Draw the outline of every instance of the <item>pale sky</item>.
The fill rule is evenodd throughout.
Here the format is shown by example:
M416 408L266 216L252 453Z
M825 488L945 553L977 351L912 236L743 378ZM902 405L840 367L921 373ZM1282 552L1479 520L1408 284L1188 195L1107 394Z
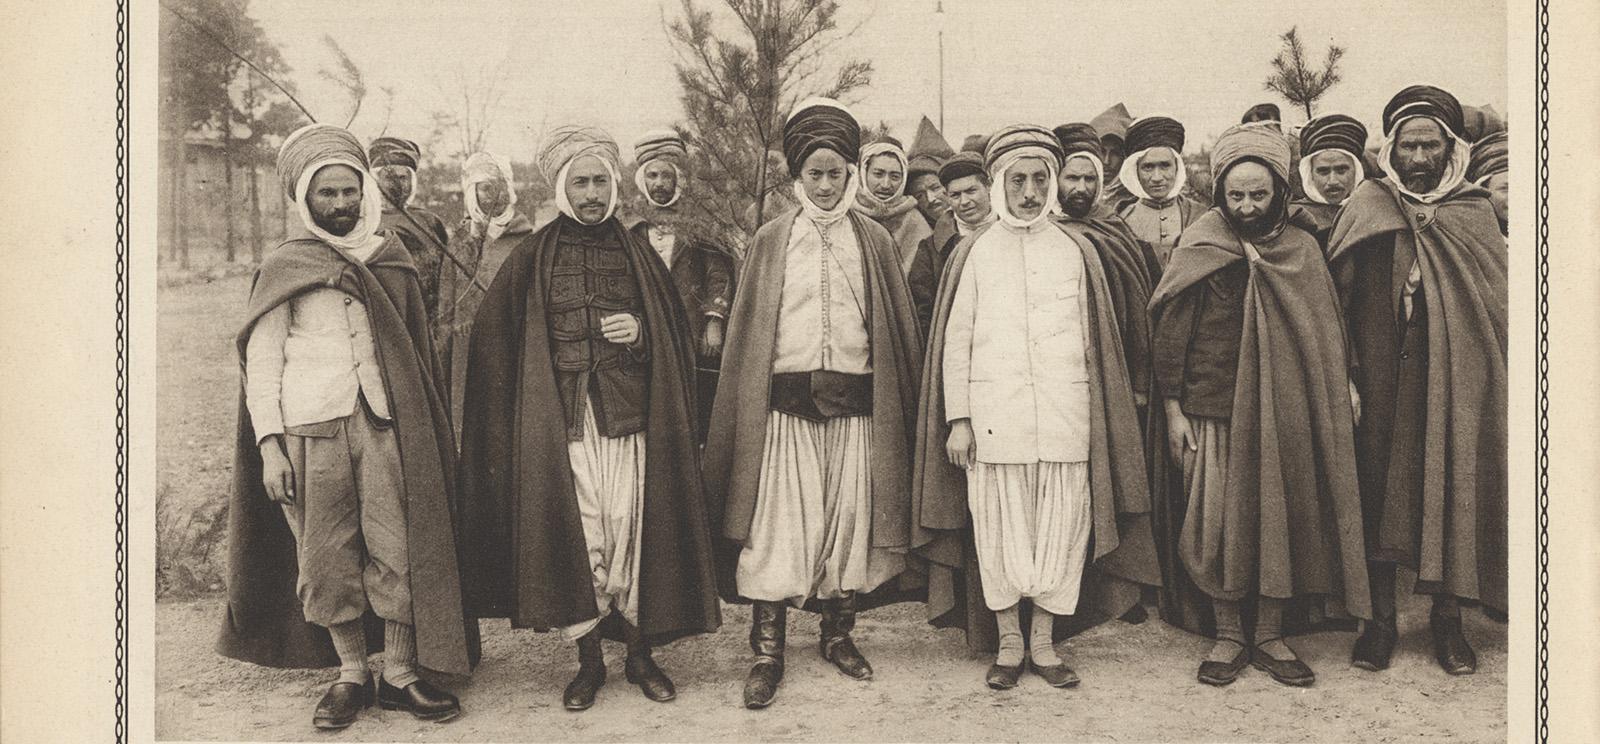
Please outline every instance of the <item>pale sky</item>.
M958 148L964 135L1023 121L1048 126L1087 119L1119 100L1136 116L1161 113L1185 122L1191 149L1223 131L1253 103L1275 101L1292 124L1305 115L1261 88L1283 31L1296 24L1312 58L1319 63L1330 41L1346 47L1342 81L1318 107L1318 113L1348 113L1375 129L1387 99L1405 85L1423 82L1445 87L1465 103L1507 111L1506 12L1504 0L1441 2L1159 2L1135 0L944 0L945 138ZM369 139L383 126L382 86L396 91L388 133L424 141L431 128L430 110L457 108L439 90L453 88L456 77L504 62L510 75L487 137L487 147L523 161L533 154L539 132L564 123L594 124L609 130L625 150L645 131L683 120L662 12L677 15L680 0L530 0L521 2L474 0L255 0L251 11L283 50L307 106L324 119L342 121L348 104L316 71L333 62L320 37L331 34L363 70L372 93L351 129ZM873 61L873 84L849 103L863 124L883 121L908 145L921 114L938 121L938 27L933 0L843 0L840 26L861 28L832 54ZM701 7L722 8L720 0L696 0Z

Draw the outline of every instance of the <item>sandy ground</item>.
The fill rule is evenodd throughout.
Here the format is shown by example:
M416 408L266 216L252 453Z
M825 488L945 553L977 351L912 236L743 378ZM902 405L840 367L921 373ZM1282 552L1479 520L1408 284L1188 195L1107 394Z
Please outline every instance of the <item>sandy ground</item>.
M472 679L452 681L467 712L453 723L425 725L404 714L372 711L343 733L323 734L310 728L310 714L333 671L265 669L221 658L210 648L223 610L215 594L195 599L167 599L157 605L156 731L161 739L351 741L1024 741L1229 741L1319 742L1504 741L1506 734L1506 627L1468 611L1466 632L1480 654L1480 672L1472 677L1450 678L1436 667L1429 652L1425 603L1412 602L1401 615L1402 644L1390 671L1373 675L1348 667L1349 633L1328 633L1294 639L1293 645L1319 675L1311 689L1283 688L1253 669L1227 689L1196 684L1193 673L1209 642L1152 620L1139 626L1111 622L1066 642L1061 651L1085 680L1077 690L1057 691L1031 676L1017 689L997 694L981 684L989 660L968 655L959 631L936 631L922 622L920 606L901 605L863 614L856 634L877 673L871 682L849 681L817 656L815 617L798 615L791 621L788 667L779 700L767 711L745 711L739 702L748 659L746 608L726 607L722 631L662 648L656 657L678 685L679 699L666 705L646 701L621 675L620 647L607 645L611 677L594 710L574 714L560 708L559 695L576 666L574 651L554 635L510 630L503 621L485 623L483 662ZM192 591L214 587L220 551L214 517L228 484L237 389L231 338L241 318L248 277L160 289L158 328L158 481L162 504L163 576L169 587Z

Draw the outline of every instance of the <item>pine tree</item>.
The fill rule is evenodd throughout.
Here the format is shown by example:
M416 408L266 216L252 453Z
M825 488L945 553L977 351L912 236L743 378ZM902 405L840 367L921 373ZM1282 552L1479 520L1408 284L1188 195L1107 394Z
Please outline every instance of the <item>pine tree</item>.
M1293 27L1280 36L1283 47L1272 61L1273 71L1264 83L1265 89L1279 94L1290 102L1303 108L1308 120L1313 116L1314 105L1336 84L1342 80L1338 65L1345 51L1342 47L1330 44L1321 70L1313 69L1307 59L1304 47L1298 35L1297 27Z

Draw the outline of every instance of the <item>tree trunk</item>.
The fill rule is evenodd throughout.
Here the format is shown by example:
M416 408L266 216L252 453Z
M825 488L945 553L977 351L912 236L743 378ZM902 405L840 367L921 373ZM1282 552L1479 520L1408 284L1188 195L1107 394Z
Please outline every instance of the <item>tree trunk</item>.
M255 165L251 165L249 172L249 194L251 205L251 257L252 263L259 263L262 258L262 245L264 240L261 205L259 195L259 168Z
M224 172L224 188L223 192L225 232L224 241L225 260L232 264L236 258L236 238L234 222L234 210L233 157L231 132L232 116L230 112L223 116L222 153Z

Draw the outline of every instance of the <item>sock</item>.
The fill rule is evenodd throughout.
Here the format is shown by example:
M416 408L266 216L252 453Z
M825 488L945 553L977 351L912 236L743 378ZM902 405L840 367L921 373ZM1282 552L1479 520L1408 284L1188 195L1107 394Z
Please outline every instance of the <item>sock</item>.
M1460 606L1456 596L1446 593L1434 594L1431 612L1431 616L1443 619L1460 619Z
M1258 647L1274 658L1280 660L1292 660L1298 658L1282 639L1282 617L1285 603L1282 599L1267 597L1258 597L1257 618L1255 636Z
M385 621L385 649L383 677L390 685L401 689L420 680L416 672L416 649L414 628L408 624L392 621Z
M327 627L340 662L340 666L338 682L365 684L369 678L366 639L362 621L358 619Z
M1222 663L1231 662L1244 646L1244 637L1239 602L1213 599L1217 641L1208 655L1206 660Z
M1006 609L995 612L999 638L999 647L995 662L999 666L1013 667L1021 666L1024 655L1024 642L1020 627L1020 618L1019 605L1014 605Z
M1031 655L1033 663L1042 667L1060 665L1062 661L1054 649L1053 630L1055 616L1046 610L1034 604L1030 631L1031 639Z

